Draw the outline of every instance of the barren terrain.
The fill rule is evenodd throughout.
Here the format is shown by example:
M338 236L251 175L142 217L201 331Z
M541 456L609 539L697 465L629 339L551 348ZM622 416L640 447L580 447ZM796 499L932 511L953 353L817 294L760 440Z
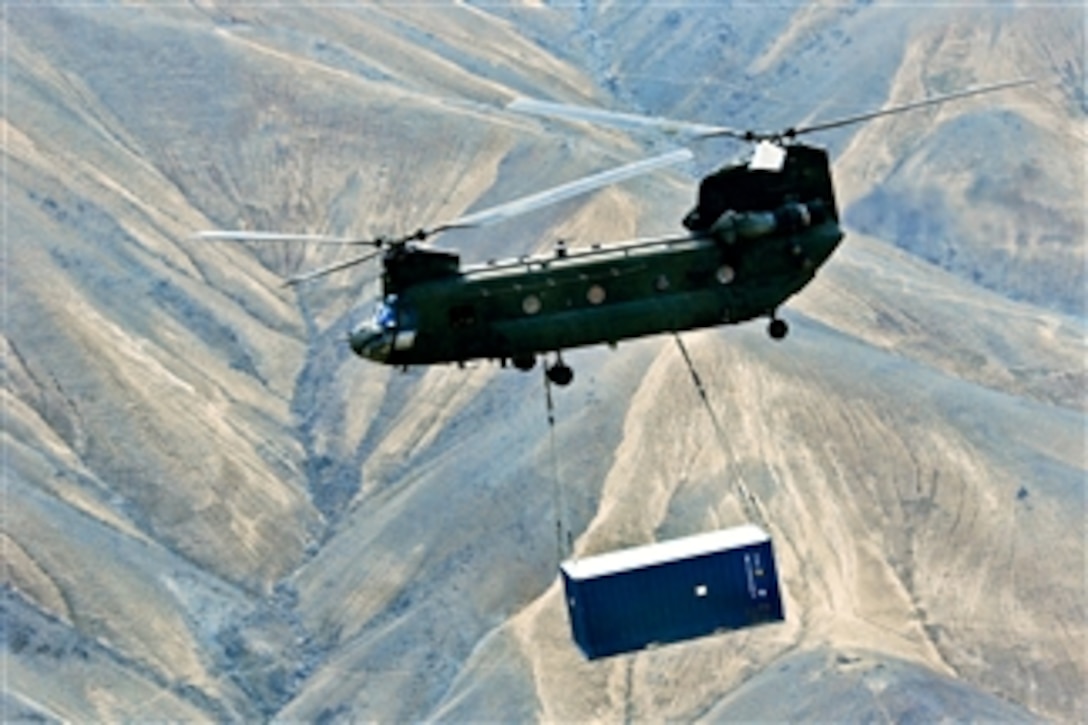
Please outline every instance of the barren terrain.
M914 6L896 2L787 5L626 2L396 3L306 6L195 2L3 5L3 295L2 720L288 720L1086 720L1086 604L1085 13L1079 3ZM834 118L972 85L1027 76L1037 84L814 136L832 152L847 239L816 280L783 310L793 332L775 344L759 323L684 334L725 436L718 436L671 338L568 352L577 380L555 395L556 431L549 431L541 376L487 365L394 371L354 358L343 338L379 291L375 272L355 269L294 289L281 278L335 260L329 248L211 244L190 239L201 228L244 228L359 236L410 231L671 147L676 140L515 115L504 104L522 95L764 130ZM786 599L786 622L589 663L571 641L557 575L557 560L744 523L738 483L756 495L773 538ZM471 262L547 248L560 236L578 245L674 231L694 199L697 175L744 151L738 142L700 143L692 168L654 174L481 231L450 231L435 241Z

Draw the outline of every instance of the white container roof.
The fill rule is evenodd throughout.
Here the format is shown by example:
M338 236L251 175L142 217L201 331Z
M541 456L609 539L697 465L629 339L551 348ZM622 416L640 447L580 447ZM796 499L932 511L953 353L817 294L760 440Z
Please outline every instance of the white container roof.
M625 571L640 569L668 562L684 560L716 552L749 546L769 541L769 535L756 525L747 524L741 526L607 553L591 557L569 560L562 563L560 568L573 580L585 580Z

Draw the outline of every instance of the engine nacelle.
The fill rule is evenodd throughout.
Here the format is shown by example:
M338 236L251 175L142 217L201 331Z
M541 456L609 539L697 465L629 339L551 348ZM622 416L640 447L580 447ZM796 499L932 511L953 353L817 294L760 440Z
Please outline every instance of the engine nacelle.
M758 211L736 212L729 209L721 215L710 228L710 233L717 241L727 244L733 244L739 239L754 239L776 233L788 233L800 230L822 222L827 218L826 208L821 200L814 200L807 203L788 203L773 211Z

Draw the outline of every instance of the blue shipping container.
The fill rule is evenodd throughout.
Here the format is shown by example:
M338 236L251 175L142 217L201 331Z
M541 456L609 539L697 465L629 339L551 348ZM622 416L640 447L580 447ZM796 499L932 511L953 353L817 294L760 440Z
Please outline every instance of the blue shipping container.
M561 567L569 615L574 639L589 659L633 651L657 643L670 643L710 634L722 629L736 629L784 619L784 615L770 537L756 525L745 526L564 562Z

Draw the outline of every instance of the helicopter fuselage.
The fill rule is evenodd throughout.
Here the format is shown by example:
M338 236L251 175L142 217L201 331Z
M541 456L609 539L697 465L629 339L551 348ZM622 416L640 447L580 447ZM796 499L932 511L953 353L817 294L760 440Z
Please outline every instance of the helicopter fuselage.
M539 354L657 334L738 323L764 316L772 318L770 333L778 339L786 334L786 324L774 316L779 306L806 286L842 240L826 152L799 144L787 147L773 170L745 162L727 166L702 180L697 206L684 219L687 235L570 250L560 245L554 253L462 268L456 253L406 244L389 250L384 258L383 297L373 317L361 322L350 335L351 348L360 356L382 363L404 366L496 359L528 370Z
M381 363L408 366L484 359L509 360L527 368L537 354L646 336L740 322L774 314L778 307L808 284L843 238L836 219L829 215L812 224L816 211L798 203L773 212L739 215L709 231L678 238L629 242L607 247L574 250L558 249L553 254L459 268L453 254L441 250L403 249L400 271L417 264L435 276L397 284L386 274L384 296L374 317L360 324L351 335L352 348L362 356Z

